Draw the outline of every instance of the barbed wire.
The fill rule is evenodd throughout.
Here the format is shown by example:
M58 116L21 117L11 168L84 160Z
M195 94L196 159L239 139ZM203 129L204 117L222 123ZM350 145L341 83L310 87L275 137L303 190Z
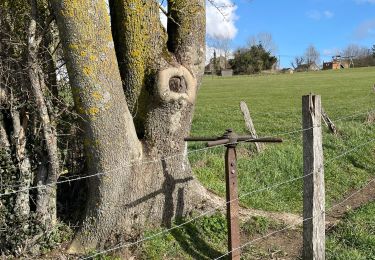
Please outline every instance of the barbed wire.
M220 147L223 147L228 144L223 144L212 147L207 147L196 149L192 151L188 151L185 153L168 156L146 161L143 163L139 161L133 161L129 164L103 173L104 172L84 176L80 176L76 178L73 178L62 181L58 181L54 183L50 184L45 184L37 186L29 187L17 191L13 191L6 193L0 194L0 197L26 191L28 190L39 189L45 186L53 186L57 184L71 182L89 178L104 175L104 174L130 167L137 165L153 163L154 162L158 162L163 159L166 160L179 156L185 156L185 154L191 154L197 152L203 151ZM322 125L318 125L303 129L297 129L287 132L283 132L275 134L271 137L290 135L297 133L301 133L305 131L310 130L316 127L320 127ZM239 144L249 142L256 139L250 137L249 139L242 141L235 142L234 144ZM11 187L14 188L22 187L24 185L12 185ZM9 188L10 186L3 185L2 187Z
M93 174L74 178L68 180L58 181L51 184L46 184L30 187L16 191L13 191L5 193L0 193L0 197L18 193L19 192L23 192L29 190L38 189L49 186L54 186L58 184L76 181L83 179L100 176L105 174L134 166L139 165L152 163L161 161L161 159L166 160L180 156L183 156L198 152L212 149L216 149L220 147L223 147L228 144L222 144L212 147L206 147L197 149L179 154L170 155L146 161L142 161L136 160L137 161L132 161L128 164L114 169L103 172ZM315 126L303 129L299 129L287 132L275 134L274 137L292 134L295 133L302 132L313 129L315 127L319 127L320 126ZM249 139L242 141L235 142L235 144L245 143L256 139L254 138L249 138Z
M346 119L355 117L371 113L375 112L375 109L371 110L369 110L357 113L357 114L352 115L338 118L334 120L334 122L341 121L345 120Z
M62 181L58 181L54 184L48 184L51 185L70 182L102 175L106 173L97 173L93 174L84 176L79 176L75 178L70 178L66 180ZM311 129L315 127L311 127L304 129L298 129L287 132L280 133L272 135L275 137L278 136L291 135L295 133L301 133ZM23 192L29 190L42 188L43 184L38 186L30 187L23 189L19 191L14 191L4 194L0 194L0 197L7 195L14 194L18 192ZM375 111L375 110L367 110L367 111L340 118L335 120L336 122L345 119L370 113ZM224 145L220 145L213 147L208 147L197 149L192 151L188 151L187 154L189 154L197 152L215 148L224 146L227 144L222 144ZM136 165L143 164L140 162L136 162L134 161L130 164L122 167L118 169L107 171L108 173L125 168L131 167ZM21 187L24 185L2 185L3 188L16 188ZM164 159L169 159L178 156L185 155L185 153L180 154L164 157ZM163 158L159 158L151 161L146 161L145 164L159 161ZM248 142L255 139L249 139L244 141L240 141L235 144L238 144ZM6 169L1 167L0 167L2 169ZM296 138L300 136L296 136Z
M149 237L144 238L140 240L115 247L88 257L83 259L88 259L96 256L102 254L110 252L120 248L127 247L144 242L145 241L153 239L155 237L168 232L174 229L179 228L198 219L211 213L223 207L222 205L209 211L204 212L198 216L193 218L186 222L180 224L170 229L164 230L160 232ZM90 175L77 177L77 178L60 181L52 184L42 185L37 186L6 193L4 194L0 194L0 197L7 195L27 191L25 190L44 188L48 186L53 186L58 184L70 182L102 175L105 173L97 173ZM272 185L256 190L243 194L236 199L235 200L227 201L225 205L234 201L242 198L251 194L257 193L268 190L273 189L286 184L293 182L297 180L302 179L313 174L313 172L303 176L290 179L289 180ZM325 163L325 165L330 162L336 159L344 156L370 143L375 141L375 139L371 139L339 155L332 158ZM225 144L214 147L207 147L185 152L181 154L171 155L162 159L168 159L179 156L184 156L193 153L201 151L205 151L222 146L225 146ZM134 165L139 165L149 163L158 162L163 158L158 158L153 160L145 161L137 161L127 165L110 170L106 172L107 173L121 169L125 167L130 167ZM296 133L300 133L305 131L310 130L316 127L320 127L321 125L315 126L303 129L298 129L286 132L275 134L278 136L286 135L290 135ZM236 142L237 144L244 143L255 139L253 138L242 141ZM357 114L350 116L353 117L359 115ZM366 111L365 114L372 111ZM282 229L284 230L289 227Z
M164 230L153 235L139 240L134 242L124 244L120 244L115 247L99 252L89 256L81 259L90 259L100 255L114 251L118 249L133 246L140 243L147 241L176 229L177 229L198 219L207 215L214 212L230 203L238 200L246 196L281 186L285 184L293 182L300 179L303 179L315 173L314 171L307 174L299 177L293 178L287 181L279 183L266 187L253 191L243 194L237 198L232 200L226 201L225 205L221 205L203 213L185 222L171 228ZM355 147L344 153L334 157L327 161L324 165L325 166L334 160L354 151L368 143L375 142L375 139L372 139ZM289 228L289 226L279 231L272 232L277 233ZM221 257L221 258L225 256L232 252L231 251ZM241 249L240 247L235 250ZM303 220L306 221L307 219ZM250 241L253 242L255 241Z
M238 198L227 201L224 205L217 206L210 210L204 212L195 217L194 217L189 220L185 222L168 229L166 229L155 234L151 236L132 242L125 244L121 244L113 248L108 249L94 254L87 257L81 259L90 259L100 255L114 251L118 249L132 246L136 245L161 235L168 233L173 230L177 229L194 221L215 212L220 209L224 207L228 204L238 200L246 196L257 193L286 184L297 180L302 179L313 174L313 172L312 172L308 174L307 175L291 179L282 183L281 183L256 190L249 192L238 197Z
M251 244L258 241L274 235L301 224L307 220L311 220L319 216L318 214L317 216L306 218L294 224L288 225L288 226L276 231L269 233L266 235L252 240L241 245L241 246L234 249L214 259L215 260L221 259L226 256ZM321 215L329 212L335 208L336 207L342 204L363 190L367 187L372 183L375 182L375 178L371 180L364 186L340 202L331 207L327 209L322 211Z

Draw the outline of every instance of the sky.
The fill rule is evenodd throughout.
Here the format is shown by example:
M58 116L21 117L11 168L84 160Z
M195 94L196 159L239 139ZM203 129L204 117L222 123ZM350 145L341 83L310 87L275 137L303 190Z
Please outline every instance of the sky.
M350 44L355 44L369 48L375 44L375 0L256 0L217 0L218 5L232 6L221 11L225 14L224 18L213 5L207 4L207 34L218 38L229 36L231 40L231 48L235 49L245 45L251 35L255 35L261 32L266 32L271 34L277 46L276 55L280 57L282 67L290 67L290 62L295 56L302 55L309 45L314 45L321 54L321 60L331 60L331 56Z
M277 46L275 55L279 57L281 62L281 67L290 67L290 63L295 56L301 56L309 45L314 45L321 55L321 61L326 61L350 44L354 44L370 48L375 44L375 0L258 0L215 0L217 5L221 7L219 13L218 9L207 2L207 36L219 38L229 38L231 50L245 46L249 38L253 35L264 32L271 34ZM212 55L213 49L208 44L207 49L207 59Z

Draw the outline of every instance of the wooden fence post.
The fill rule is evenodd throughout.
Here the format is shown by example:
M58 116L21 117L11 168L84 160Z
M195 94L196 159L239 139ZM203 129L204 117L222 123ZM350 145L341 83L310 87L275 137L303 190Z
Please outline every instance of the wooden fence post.
M303 217L305 221L303 223L303 260L325 260L325 200L324 177L323 155L322 142L321 119L321 96L311 94L302 97L302 103L303 129L308 129L303 132L303 157L304 181L303 204Z
M246 127L252 137L252 138L257 139L258 137L251 117L250 114L247 104L243 101L241 101L240 104L240 108L243 114L245 122ZM263 152L261 151L265 148L264 147L262 143L255 142L256 148L258 153Z
M325 111L323 107L321 107L321 111L323 120L331 132L335 135L337 135L337 129L335 125L331 119L329 117Z

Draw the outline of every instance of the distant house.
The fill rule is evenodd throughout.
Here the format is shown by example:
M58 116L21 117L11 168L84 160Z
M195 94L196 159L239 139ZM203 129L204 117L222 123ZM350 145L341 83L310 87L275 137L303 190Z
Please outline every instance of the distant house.
M208 75L212 74L216 74L221 75L221 71L223 70L230 69L227 61L225 57L221 56L216 58L216 67L215 64L215 58L211 58L210 61L210 63L205 66L205 74L209 74Z
M333 69L333 62L324 62L323 60L323 70L326 70Z
M291 68L284 68L279 72L287 74L293 74L294 72L295 71Z
M233 70L231 69L223 69L222 68L221 73L220 75L223 77L229 77L233 76Z
M310 64L302 64L298 65L295 69L295 71L299 72L310 71L316 71L320 70L319 66L314 62Z
M323 70L327 70L331 69L335 70L340 69L344 69L349 68L353 66L352 61L349 57L342 57L338 55L332 57L332 61L328 62L323 62Z

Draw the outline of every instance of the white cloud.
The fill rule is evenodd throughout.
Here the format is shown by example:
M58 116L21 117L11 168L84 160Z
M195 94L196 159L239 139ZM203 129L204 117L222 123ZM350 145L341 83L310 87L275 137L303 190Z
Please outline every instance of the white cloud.
M232 0L215 0L215 6L210 3L206 0L206 33L208 38L221 40L225 39L230 40L234 38L237 35L238 29L236 26L235 21L239 18L236 14L237 7ZM217 56L224 55L224 51L219 48L215 48L211 46L206 45L206 62L209 62L213 55L215 49ZM160 10L160 19L164 27L167 28L167 18L164 13ZM164 9L167 10L167 6L163 6Z
M206 32L209 37L221 39L233 39L236 35L238 31L237 26L236 28L235 22L238 18L236 14L237 6L230 0L215 0L215 6L207 2L206 13Z
M314 20L328 19L332 18L334 15L334 13L332 11L328 10L323 11L315 10L311 10L307 12L307 17Z
M234 22L239 18L236 14L237 6L230 0L215 0L215 6L207 1L206 6L206 32L208 37L219 39L232 39L237 35L238 30ZM160 10L160 19L162 23L165 28L167 27L167 18L165 14ZM167 11L167 5L162 7Z

